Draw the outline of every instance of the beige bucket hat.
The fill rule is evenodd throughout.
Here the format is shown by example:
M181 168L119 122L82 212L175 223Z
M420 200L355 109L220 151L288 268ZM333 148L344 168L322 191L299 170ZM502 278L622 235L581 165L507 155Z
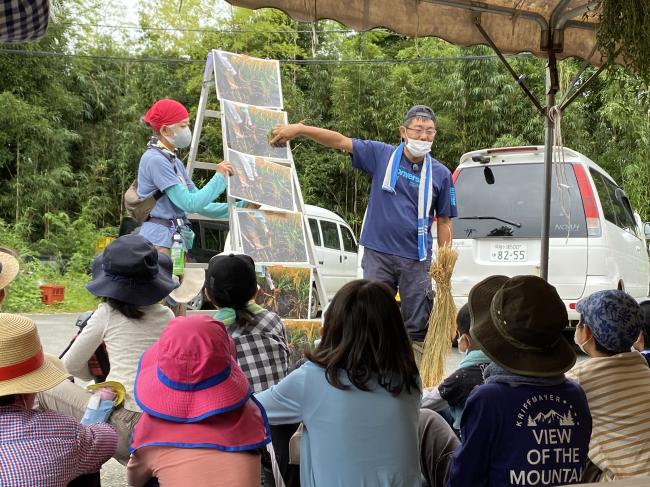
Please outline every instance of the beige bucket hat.
M51 389L69 377L64 365L58 358L44 353L35 323L29 318L14 314L0 313L0 396L35 393Z

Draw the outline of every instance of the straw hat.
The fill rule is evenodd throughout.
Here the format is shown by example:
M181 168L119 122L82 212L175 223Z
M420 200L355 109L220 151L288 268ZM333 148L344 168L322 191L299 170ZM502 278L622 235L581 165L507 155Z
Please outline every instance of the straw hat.
M19 270L19 264L17 259L13 256L3 251L0 251L0 289L4 289L7 285L13 281L17 275Z
M57 358L48 354L44 354L35 324L31 319L14 314L0 313L0 396L34 393L45 391L54 387L69 377L63 363Z

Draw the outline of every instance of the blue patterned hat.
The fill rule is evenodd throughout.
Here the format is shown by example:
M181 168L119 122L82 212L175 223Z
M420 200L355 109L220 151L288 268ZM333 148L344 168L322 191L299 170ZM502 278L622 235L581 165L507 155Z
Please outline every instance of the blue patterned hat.
M589 326L597 342L609 351L617 353L627 352L636 340L642 328L643 320L643 314L639 305L634 298L620 290L606 290L596 292L581 300L576 304L576 310L582 315L582 321Z

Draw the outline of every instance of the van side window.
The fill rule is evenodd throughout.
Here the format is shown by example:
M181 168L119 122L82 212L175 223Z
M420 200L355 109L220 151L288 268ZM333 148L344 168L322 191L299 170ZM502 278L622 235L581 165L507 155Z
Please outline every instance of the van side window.
M353 236L350 230L346 227L340 225L341 232L343 243L344 250L347 252L356 253L358 252L357 245Z
M337 224L329 221L321 220L320 222L323 235L324 247L332 249L340 250L341 249L338 232Z
M590 169L590 172L594 181L603 209L605 219L619 227L628 230L636 235L636 224L633 216L628 206L622 200L617 197L617 186L597 171Z
M321 239L317 221L315 219L309 218L309 224L312 236L314 243L314 245L319 246L321 246Z

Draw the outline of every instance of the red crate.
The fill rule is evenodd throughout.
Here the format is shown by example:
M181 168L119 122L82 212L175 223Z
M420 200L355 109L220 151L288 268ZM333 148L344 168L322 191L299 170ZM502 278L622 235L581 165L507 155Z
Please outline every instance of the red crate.
M41 300L43 304L50 305L56 303L62 302L64 299L65 289L64 285L49 284L45 284L40 286L41 294Z

